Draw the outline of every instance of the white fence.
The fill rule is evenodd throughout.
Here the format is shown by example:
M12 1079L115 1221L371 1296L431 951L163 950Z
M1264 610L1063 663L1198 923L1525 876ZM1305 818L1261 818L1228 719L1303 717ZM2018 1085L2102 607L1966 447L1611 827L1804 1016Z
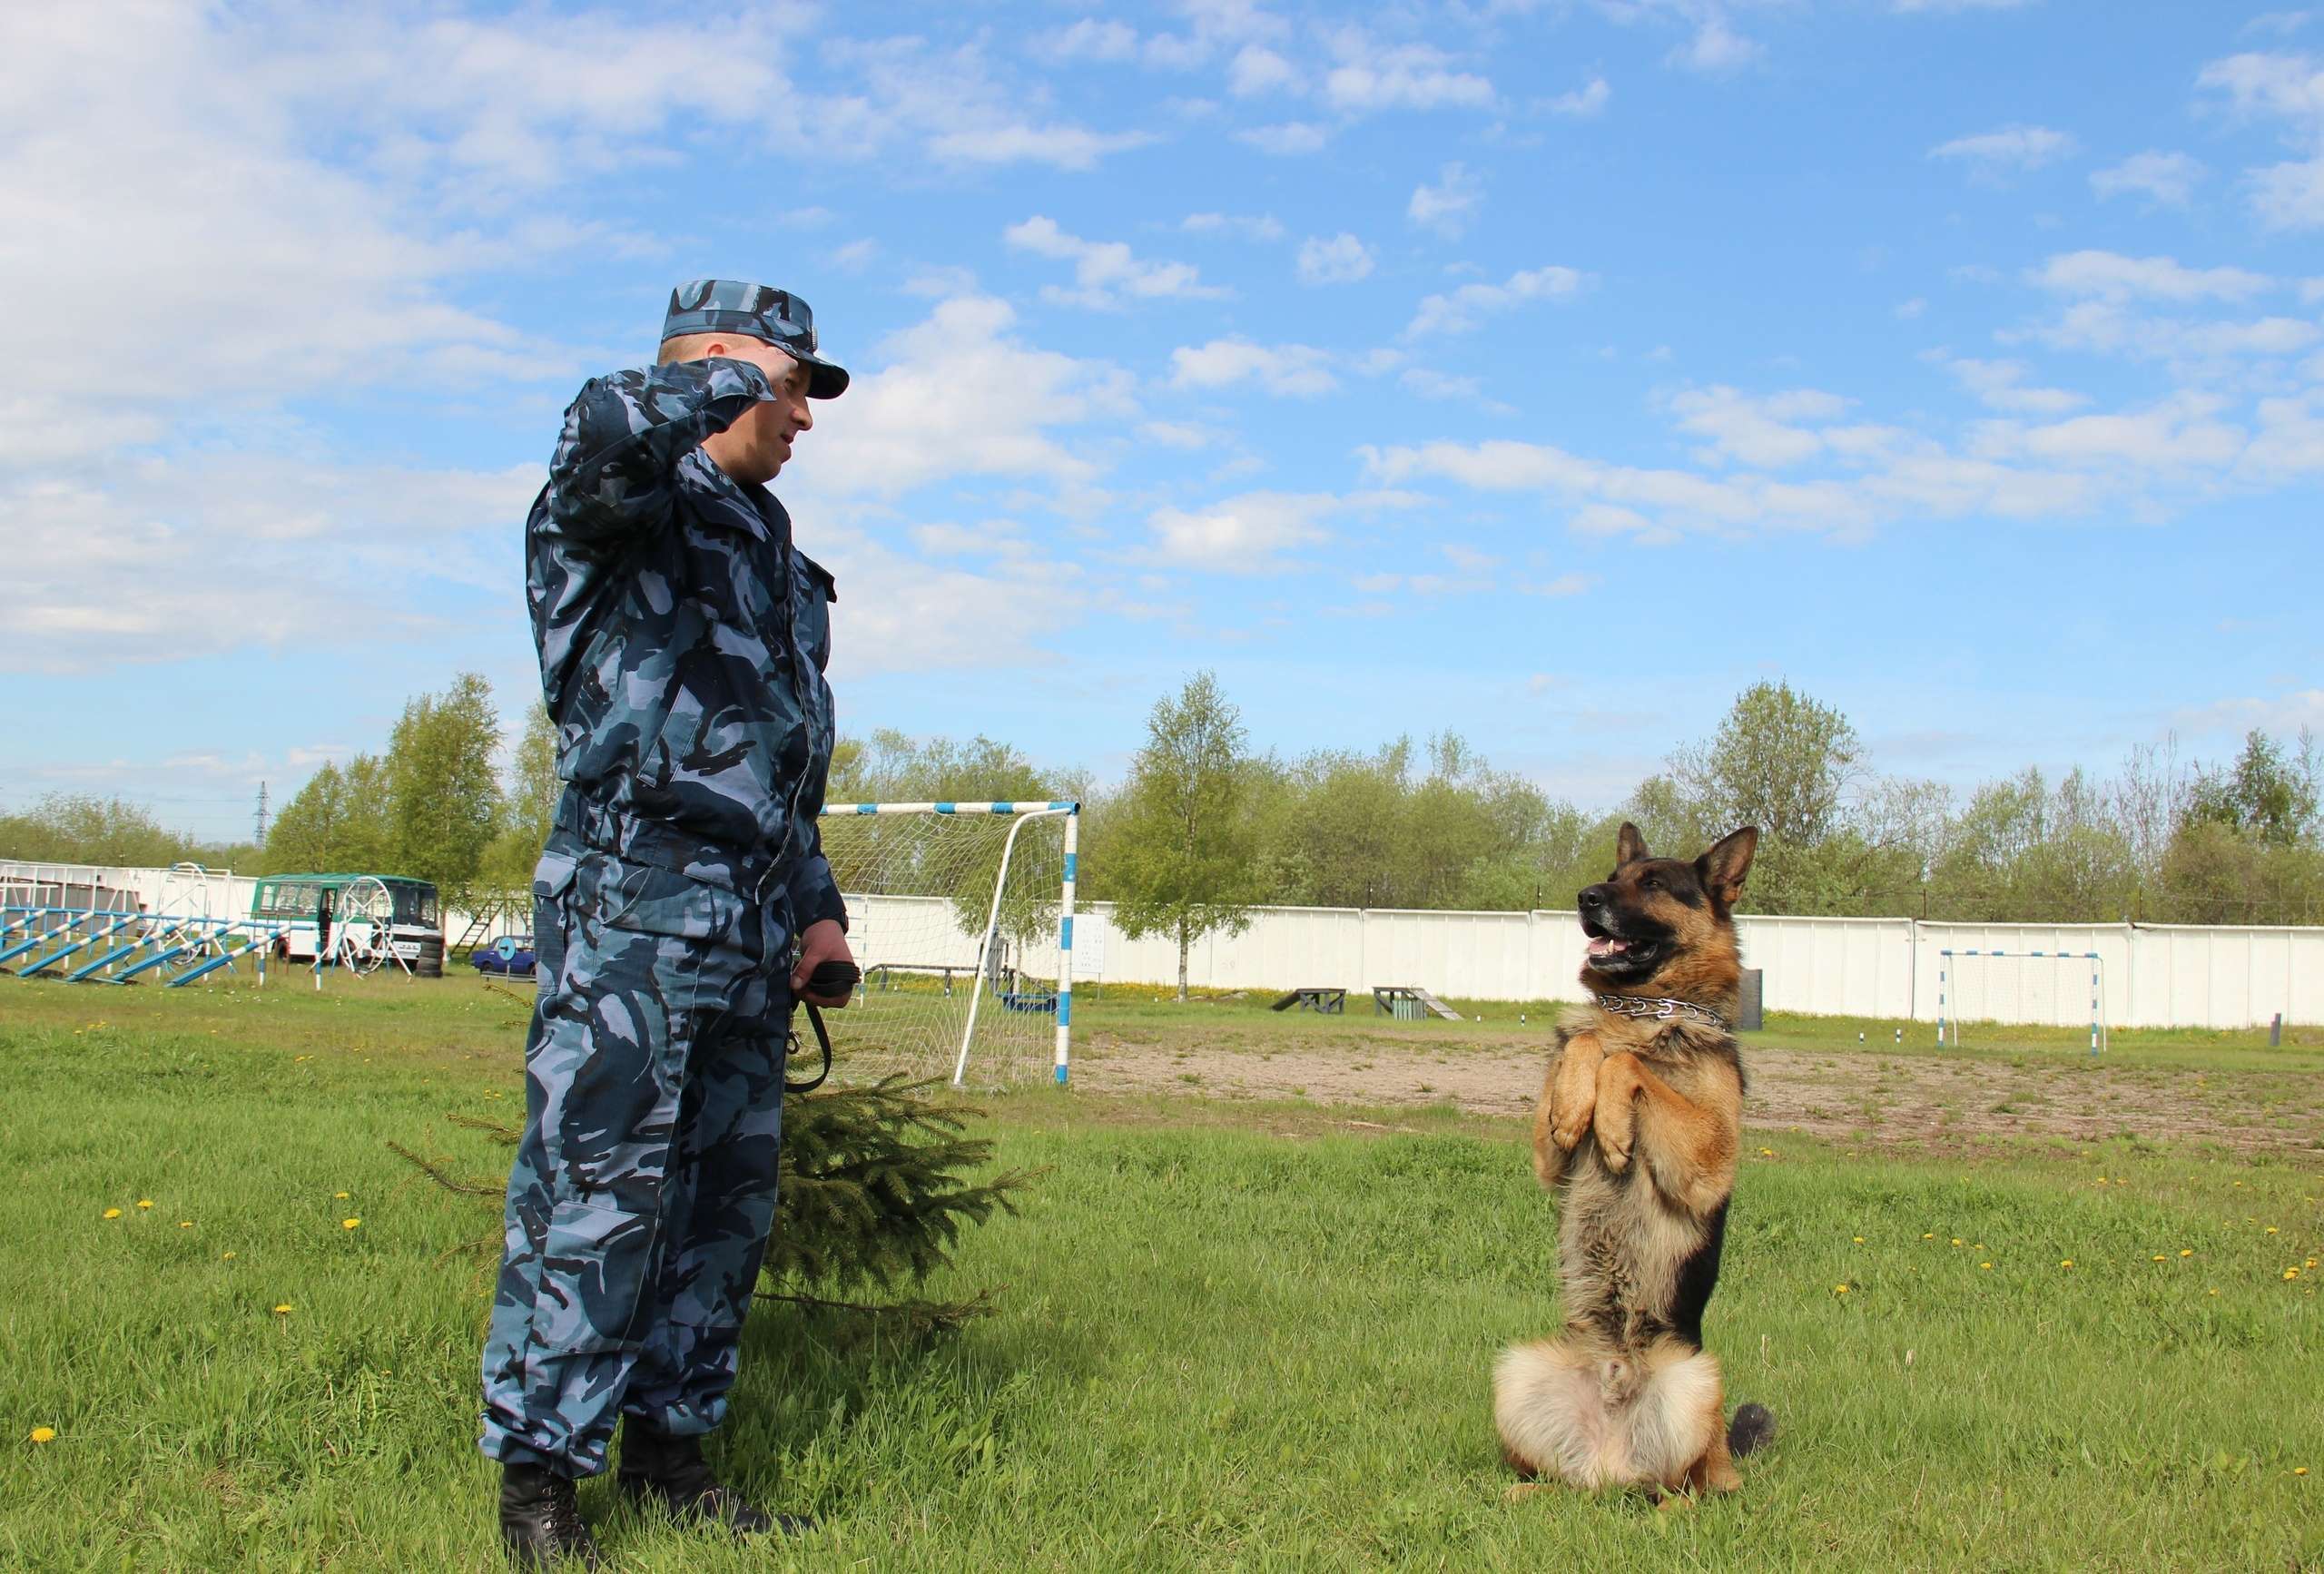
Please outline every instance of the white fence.
M2287 1023L2324 1023L2324 928L1921 923L1912 920L1742 917L1737 920L1747 965L1762 969L1768 1009L1933 1022L1943 949L2095 952L2101 957L2109 1025L2253 1028L2280 1012ZM1366 992L1379 985L1420 985L1445 997L1505 1001L1579 999L1582 938L1573 911L1492 913L1267 907L1256 909L1244 934L1198 940L1189 954L1189 982L1197 988L1265 990L1318 985ZM1947 980L1949 1016L2074 1026L2088 1022L2088 972L2085 963L1955 959ZM196 879L167 870L42 868L45 879L132 890L155 913L247 914L256 882L245 877ZM1076 932L1077 976L1092 983L1175 985L1176 943L1162 935L1130 940L1115 929L1109 902L1081 906ZM858 927L878 934L884 904L950 906L938 899L851 896ZM0 862L0 886L28 877L33 866ZM457 942L468 927L465 915L445 914L447 940ZM975 938L960 936L960 966L974 967Z
M1923 923L1910 920L1743 916L1737 920L1746 965L1761 969L1768 1010L1934 1021L1943 949L2096 952L2100 957L2110 1026L2257 1027L2280 1012L2287 1022L2324 1022L2324 928ZM1242 936L1208 936L1190 949L1188 981L1196 988L1265 990L1315 985L1367 991L1379 985L1418 985L1447 997L1504 1001L1578 999L1583 939L1573 911L1498 913L1258 908ZM2089 1021L2089 969L2083 962L1954 960L1948 1015L2075 1026ZM1128 939L1113 928L1110 903L1083 909L1080 932L1097 931L1106 947L1105 983L1174 985L1177 963L1175 941L1163 936Z

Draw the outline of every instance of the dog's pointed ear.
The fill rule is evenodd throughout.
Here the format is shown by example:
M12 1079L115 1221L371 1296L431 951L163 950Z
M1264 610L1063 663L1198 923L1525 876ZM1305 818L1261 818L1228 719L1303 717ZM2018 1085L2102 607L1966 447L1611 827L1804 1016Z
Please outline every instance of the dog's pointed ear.
M1632 823L1626 821L1620 827L1618 838L1618 867L1635 861L1647 859L1651 856L1637 827Z
M1702 884L1721 904L1731 906L1740 896L1756 849L1758 834L1756 827L1747 826L1735 831L1713 845L1696 862L1696 871Z

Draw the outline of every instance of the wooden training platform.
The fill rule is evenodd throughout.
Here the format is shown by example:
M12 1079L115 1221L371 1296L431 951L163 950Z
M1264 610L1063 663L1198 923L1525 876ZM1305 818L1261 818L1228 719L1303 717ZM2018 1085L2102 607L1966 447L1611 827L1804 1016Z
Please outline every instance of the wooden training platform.
M1280 1013L1295 1006L1302 1009L1315 1011L1320 1014L1344 1014L1346 990L1339 988L1303 987L1293 990L1275 1001L1270 1008Z
M1415 1020L1424 1010L1447 1020L1461 1021L1466 1019L1425 989L1414 986L1377 986L1373 990L1375 1005L1375 1013Z

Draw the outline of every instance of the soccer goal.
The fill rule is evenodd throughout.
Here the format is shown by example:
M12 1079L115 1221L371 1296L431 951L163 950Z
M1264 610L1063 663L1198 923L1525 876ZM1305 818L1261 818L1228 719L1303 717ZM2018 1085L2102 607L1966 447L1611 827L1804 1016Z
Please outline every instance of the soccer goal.
M1059 1085L1068 1081L1073 973L1072 939L1078 805L1072 802L870 803L827 806L819 821L822 848L849 911L850 946L864 977L851 1008L825 1018L836 1043L874 1065L883 1061L925 1074L948 1073L953 1082L1021 1083L1049 1073Z
M2107 1048L2102 959L2097 952L1947 949L1938 951L1937 1046L1960 1048L1962 1019L2000 1023L2063 1023L2075 1019L2066 1014L2077 1003L2074 992L2086 968L2089 982L2090 1054L2096 1057Z

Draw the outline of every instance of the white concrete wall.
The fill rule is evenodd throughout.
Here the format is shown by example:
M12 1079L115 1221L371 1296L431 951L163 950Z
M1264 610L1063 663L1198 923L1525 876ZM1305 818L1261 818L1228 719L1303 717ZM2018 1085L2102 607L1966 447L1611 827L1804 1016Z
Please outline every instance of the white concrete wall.
M2278 1012L2290 1023L2324 1023L2324 928L1920 923L1914 920L1744 916L1737 920L1746 964L1762 969L1768 1009L1934 1022L1942 982L1948 1014L1968 1019L2080 1025L2089 1021L2091 972L2085 962L1943 959L1942 950L2098 952L2110 1026L2262 1027ZM1579 999L1582 939L1573 911L1457 912L1270 907L1257 909L1242 936L1208 936L1191 948L1188 981L1198 988L1277 990L1310 984L1367 993L1375 985L1420 985L1445 997L1493 1000ZM942 899L850 896L859 958L974 967L975 945ZM1176 944L1165 936L1129 939L1114 928L1111 903L1084 904L1077 920L1078 979L1111 984L1174 985ZM155 913L202 911L219 918L248 914L255 882L246 878L198 880L161 870L81 870L74 878L133 889ZM0 893L12 901L8 882L29 868L0 861ZM446 915L447 940L457 943L468 927L464 915Z
M1746 965L1762 969L1768 1009L1934 1022L1942 970L1950 1016L2073 1026L2090 1021L2091 969L2083 960L1943 959L1943 949L2098 952L2109 1026L2263 1027L2279 1011L2287 1022L2324 1023L2324 929L1937 924L1904 920L1743 916L1737 921ZM1482 913L1260 908L1241 937L1208 936L1190 949L1188 981L1197 988L1266 990L1314 984L1365 992L1381 984L1418 984L1443 996L1492 1000L1579 999L1582 939L1574 912ZM1113 928L1109 903L1083 909L1079 932L1099 932L1107 951L1103 981L1158 986L1176 983L1176 944L1165 936L1129 940Z

